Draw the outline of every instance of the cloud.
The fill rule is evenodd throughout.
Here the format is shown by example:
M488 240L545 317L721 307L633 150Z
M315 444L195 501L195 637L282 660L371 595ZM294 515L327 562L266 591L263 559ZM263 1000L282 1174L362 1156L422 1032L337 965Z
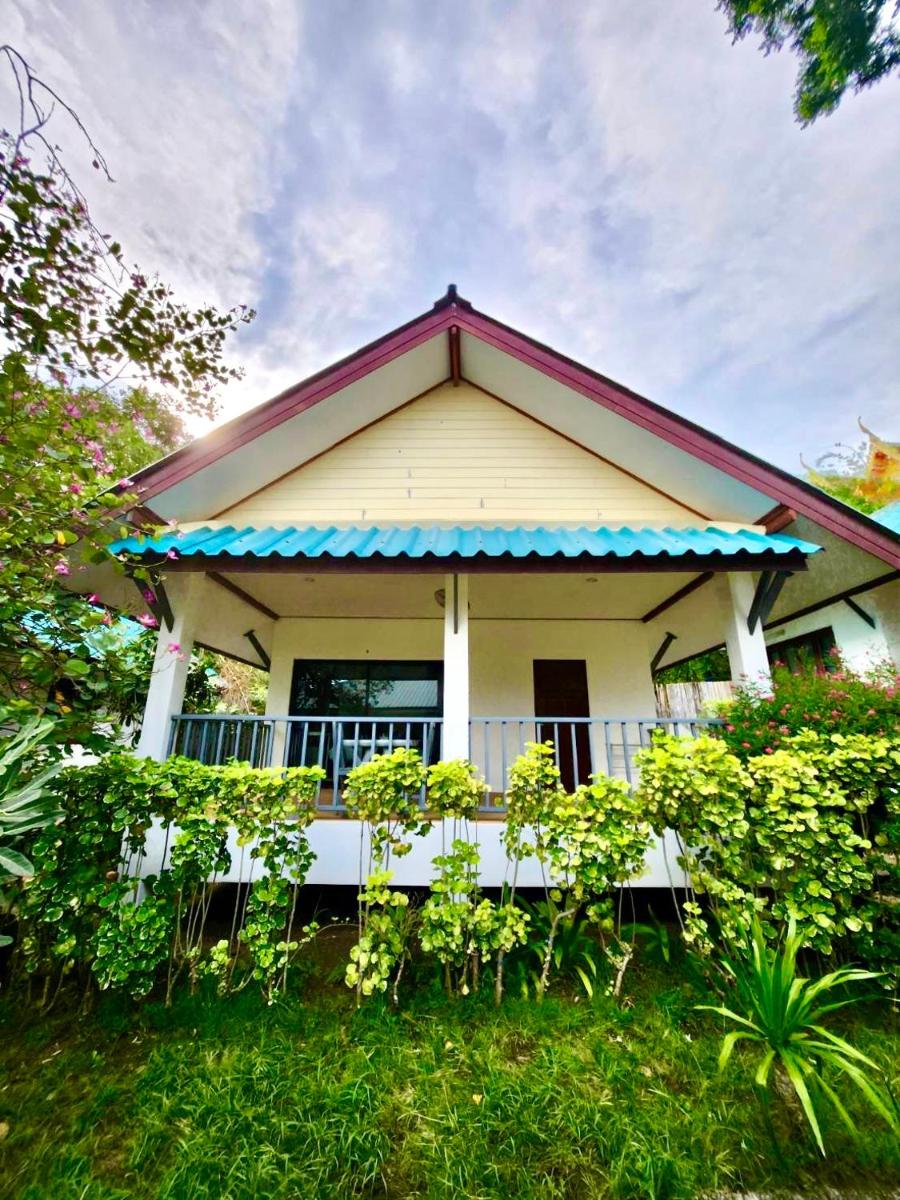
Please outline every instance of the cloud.
M157 269L188 298L254 304L260 316L232 348L247 374L224 398L229 416L424 309L454 280L476 305L793 470L836 440L854 440L857 414L886 436L900 436L897 328L900 324L900 122L896 122L896 79L847 100L835 116L800 131L790 113L795 63L788 54L765 57L749 42L732 47L715 4L565 6L541 0L425 6L406 0L336 0L306 7L289 0L228 4L70 0L36 6L13 0L7 34L78 108L112 162L117 185L93 188L95 209L145 269Z

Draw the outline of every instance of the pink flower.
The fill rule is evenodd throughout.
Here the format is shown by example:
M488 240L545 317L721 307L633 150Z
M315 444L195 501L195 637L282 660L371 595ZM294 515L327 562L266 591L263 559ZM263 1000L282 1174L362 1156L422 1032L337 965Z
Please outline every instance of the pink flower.
M750 748L750 743L746 741L745 741L741 743L741 744L743 748L748 749Z
M166 558L170 560L178 559L179 556L177 551L174 548L170 548L166 554Z
M76 482L74 482L69 485L69 489L70 493L77 495L83 491L82 485Z
M735 731L735 726L731 724L727 724L725 727L727 732L731 733Z
M787 725L783 725L779 727L779 732L786 735L790 733L790 729Z
M70 569L68 564L64 561L59 561L54 568L55 573L61 576L66 576L70 575Z
M149 613L144 613L136 618L140 624L149 629L156 628L158 624L156 618Z
M167 648L169 652L177 654L180 652L181 648L180 643L176 642L169 642Z
M91 593L87 598L88 603L93 604L100 604L100 599L99 595L95 593Z
M64 411L71 417L75 419L80 419L82 414L76 405L70 403L65 405Z
M764 748L764 753L768 754L772 754L774 752L772 747L768 746Z
M117 487L124 490L134 486L134 481L128 478L123 478L118 481Z
M148 588L142 589L142 594L145 600L150 604L154 604L156 601L156 597L153 591Z

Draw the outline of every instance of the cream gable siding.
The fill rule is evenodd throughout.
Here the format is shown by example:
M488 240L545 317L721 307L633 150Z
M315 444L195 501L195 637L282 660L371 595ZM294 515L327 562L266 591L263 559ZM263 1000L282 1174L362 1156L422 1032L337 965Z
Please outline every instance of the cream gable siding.
M518 522L695 523L696 514L515 410L468 385L453 386L448 384L418 399L219 515L225 521L250 525L401 522L513 523Z

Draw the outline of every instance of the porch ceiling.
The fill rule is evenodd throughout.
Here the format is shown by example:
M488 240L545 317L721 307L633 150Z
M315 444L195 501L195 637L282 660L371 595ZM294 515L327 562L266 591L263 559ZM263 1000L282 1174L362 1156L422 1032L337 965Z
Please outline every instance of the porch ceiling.
M494 574L470 578L470 620L638 620L698 576L693 572L623 575L586 575ZM442 619L440 596L443 580L440 576L416 574L342 574L223 573L222 578L283 618L340 619Z

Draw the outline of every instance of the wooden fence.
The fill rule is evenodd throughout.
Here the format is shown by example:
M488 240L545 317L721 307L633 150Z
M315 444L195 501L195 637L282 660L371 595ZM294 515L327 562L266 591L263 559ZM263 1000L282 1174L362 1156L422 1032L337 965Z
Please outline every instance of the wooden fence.
M657 712L660 717L680 717L715 716L714 705L718 702L730 699L733 694L733 684L728 681L714 682L687 682L664 685L656 685Z

